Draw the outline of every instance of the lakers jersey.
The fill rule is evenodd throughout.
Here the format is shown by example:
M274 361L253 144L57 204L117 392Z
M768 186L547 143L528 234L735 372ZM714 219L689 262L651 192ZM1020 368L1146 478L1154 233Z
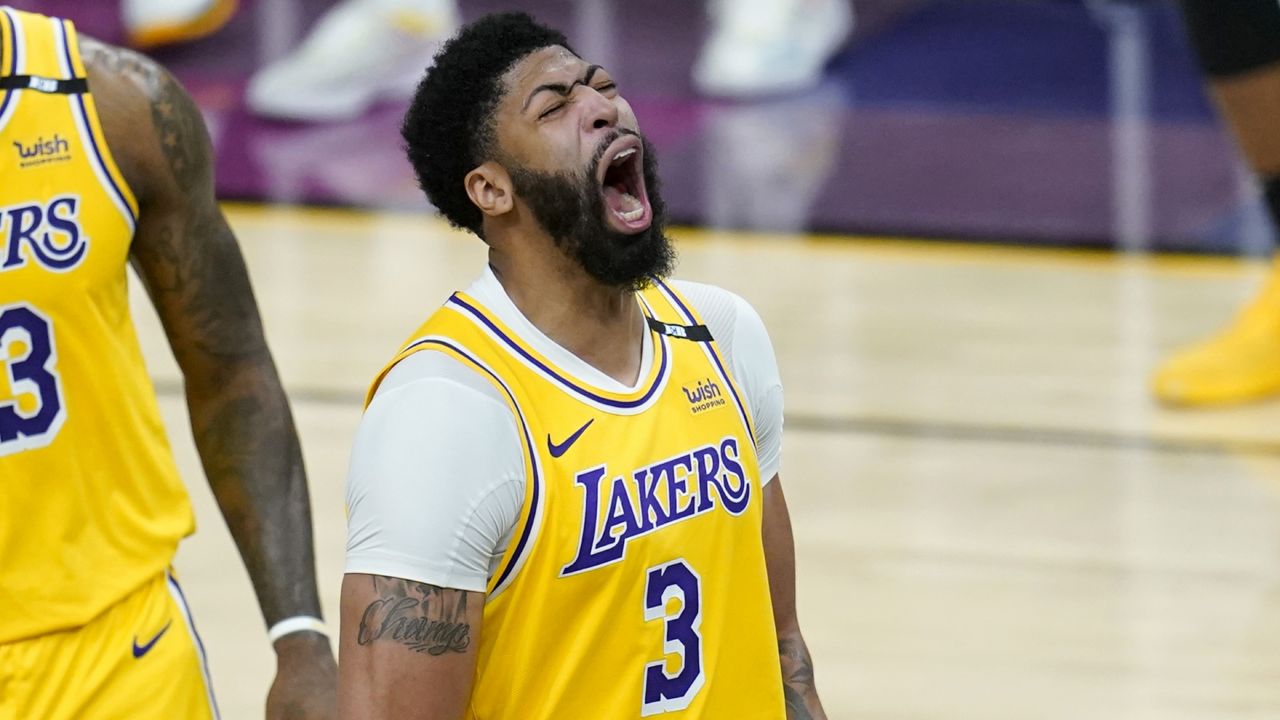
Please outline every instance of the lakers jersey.
M131 319L127 296L126 265L139 207L105 143L71 22L0 8L0 643L82 625L158 573L171 561L179 539L193 530L192 510L174 465Z
M654 348L650 371L633 392L618 393L585 386L524 340L476 298L459 292L431 317L372 385L370 400L391 367L415 352L440 352L456 360L490 382L515 418L524 458L525 498L512 540L487 588L469 716L477 719L624 718L668 714L676 718L784 718L781 674L762 542L762 491L750 414L709 332L686 301L670 286L660 283L638 295Z

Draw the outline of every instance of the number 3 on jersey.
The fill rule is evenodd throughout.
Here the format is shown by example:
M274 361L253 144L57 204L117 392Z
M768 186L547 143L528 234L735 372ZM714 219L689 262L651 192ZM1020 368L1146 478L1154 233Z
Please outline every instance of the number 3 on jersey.
M679 672L668 674L666 659L647 664L645 669L642 710L642 717L688 708L705 682L700 628L701 624L701 577L682 558L648 569L644 601L645 621L664 620L664 652L668 655L677 655L680 660ZM668 613L668 605L673 598L680 601L674 615Z
M55 369L57 359L51 321L26 303L0 307L0 456L46 446L55 438L65 418L60 381Z

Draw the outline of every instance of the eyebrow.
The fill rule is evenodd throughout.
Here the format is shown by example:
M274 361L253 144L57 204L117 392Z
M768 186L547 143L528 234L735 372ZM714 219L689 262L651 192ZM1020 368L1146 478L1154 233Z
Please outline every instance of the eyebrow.
M527 98L522 108L522 112L527 109L535 96L539 93L545 91L551 91L563 96L568 96L577 85L585 85L589 84L595 73L603 68L599 65L591 65L587 69L582 80L574 82L568 85L561 83L551 83L540 85L533 90Z

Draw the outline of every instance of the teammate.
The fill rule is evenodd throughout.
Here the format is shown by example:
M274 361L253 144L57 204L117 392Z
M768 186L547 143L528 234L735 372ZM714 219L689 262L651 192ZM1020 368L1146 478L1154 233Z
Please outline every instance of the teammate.
M691 718L823 718L810 659L795 616L793 539L779 474L783 393L772 349L759 317L741 298L711 286L665 280L673 263L651 149L639 133L636 117L607 70L577 57L562 35L521 14L492 15L466 27L444 47L419 87L402 129L421 186L447 219L481 237L489 247L489 264L468 290L450 296L376 378L353 451L348 486L349 534L341 613L340 708L345 718L628 718L663 714Z
M1280 114L1280 4L1275 0L1181 0L1187 27L1214 96L1245 157L1265 188L1266 201L1272 221L1280 228L1280 134L1275 123ZM1280 264L1278 260L1260 293L1223 332L1175 353L1159 367L1153 378L1154 394L1165 403L1190 406L1231 404L1256 400L1280 393Z
M194 530L192 508L174 465L130 317L125 264L132 263L150 293L182 372L195 440L211 486L250 574L280 662L267 702L267 718L329 718L336 712L336 668L319 620L307 488L291 415L267 347L240 252L214 198L211 148L199 111L173 79L147 58L78 36L71 22L0 8L0 718L209 719L217 714L198 636L170 565L180 539Z

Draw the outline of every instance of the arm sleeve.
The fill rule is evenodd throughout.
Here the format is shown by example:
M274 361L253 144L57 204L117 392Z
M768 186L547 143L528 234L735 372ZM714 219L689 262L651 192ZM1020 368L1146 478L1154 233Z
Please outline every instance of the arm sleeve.
M783 390L775 354L764 323L756 311L743 299L735 294L731 296L736 305L732 354L730 366L744 394L755 424L757 454L763 484L768 484L781 470L783 418Z
M524 501L524 472L514 420L505 404L476 388L446 377L427 377L382 388L369 406L356 435L348 477L347 496L348 530L345 572L396 576L437 586L484 592L494 558L501 558Z

